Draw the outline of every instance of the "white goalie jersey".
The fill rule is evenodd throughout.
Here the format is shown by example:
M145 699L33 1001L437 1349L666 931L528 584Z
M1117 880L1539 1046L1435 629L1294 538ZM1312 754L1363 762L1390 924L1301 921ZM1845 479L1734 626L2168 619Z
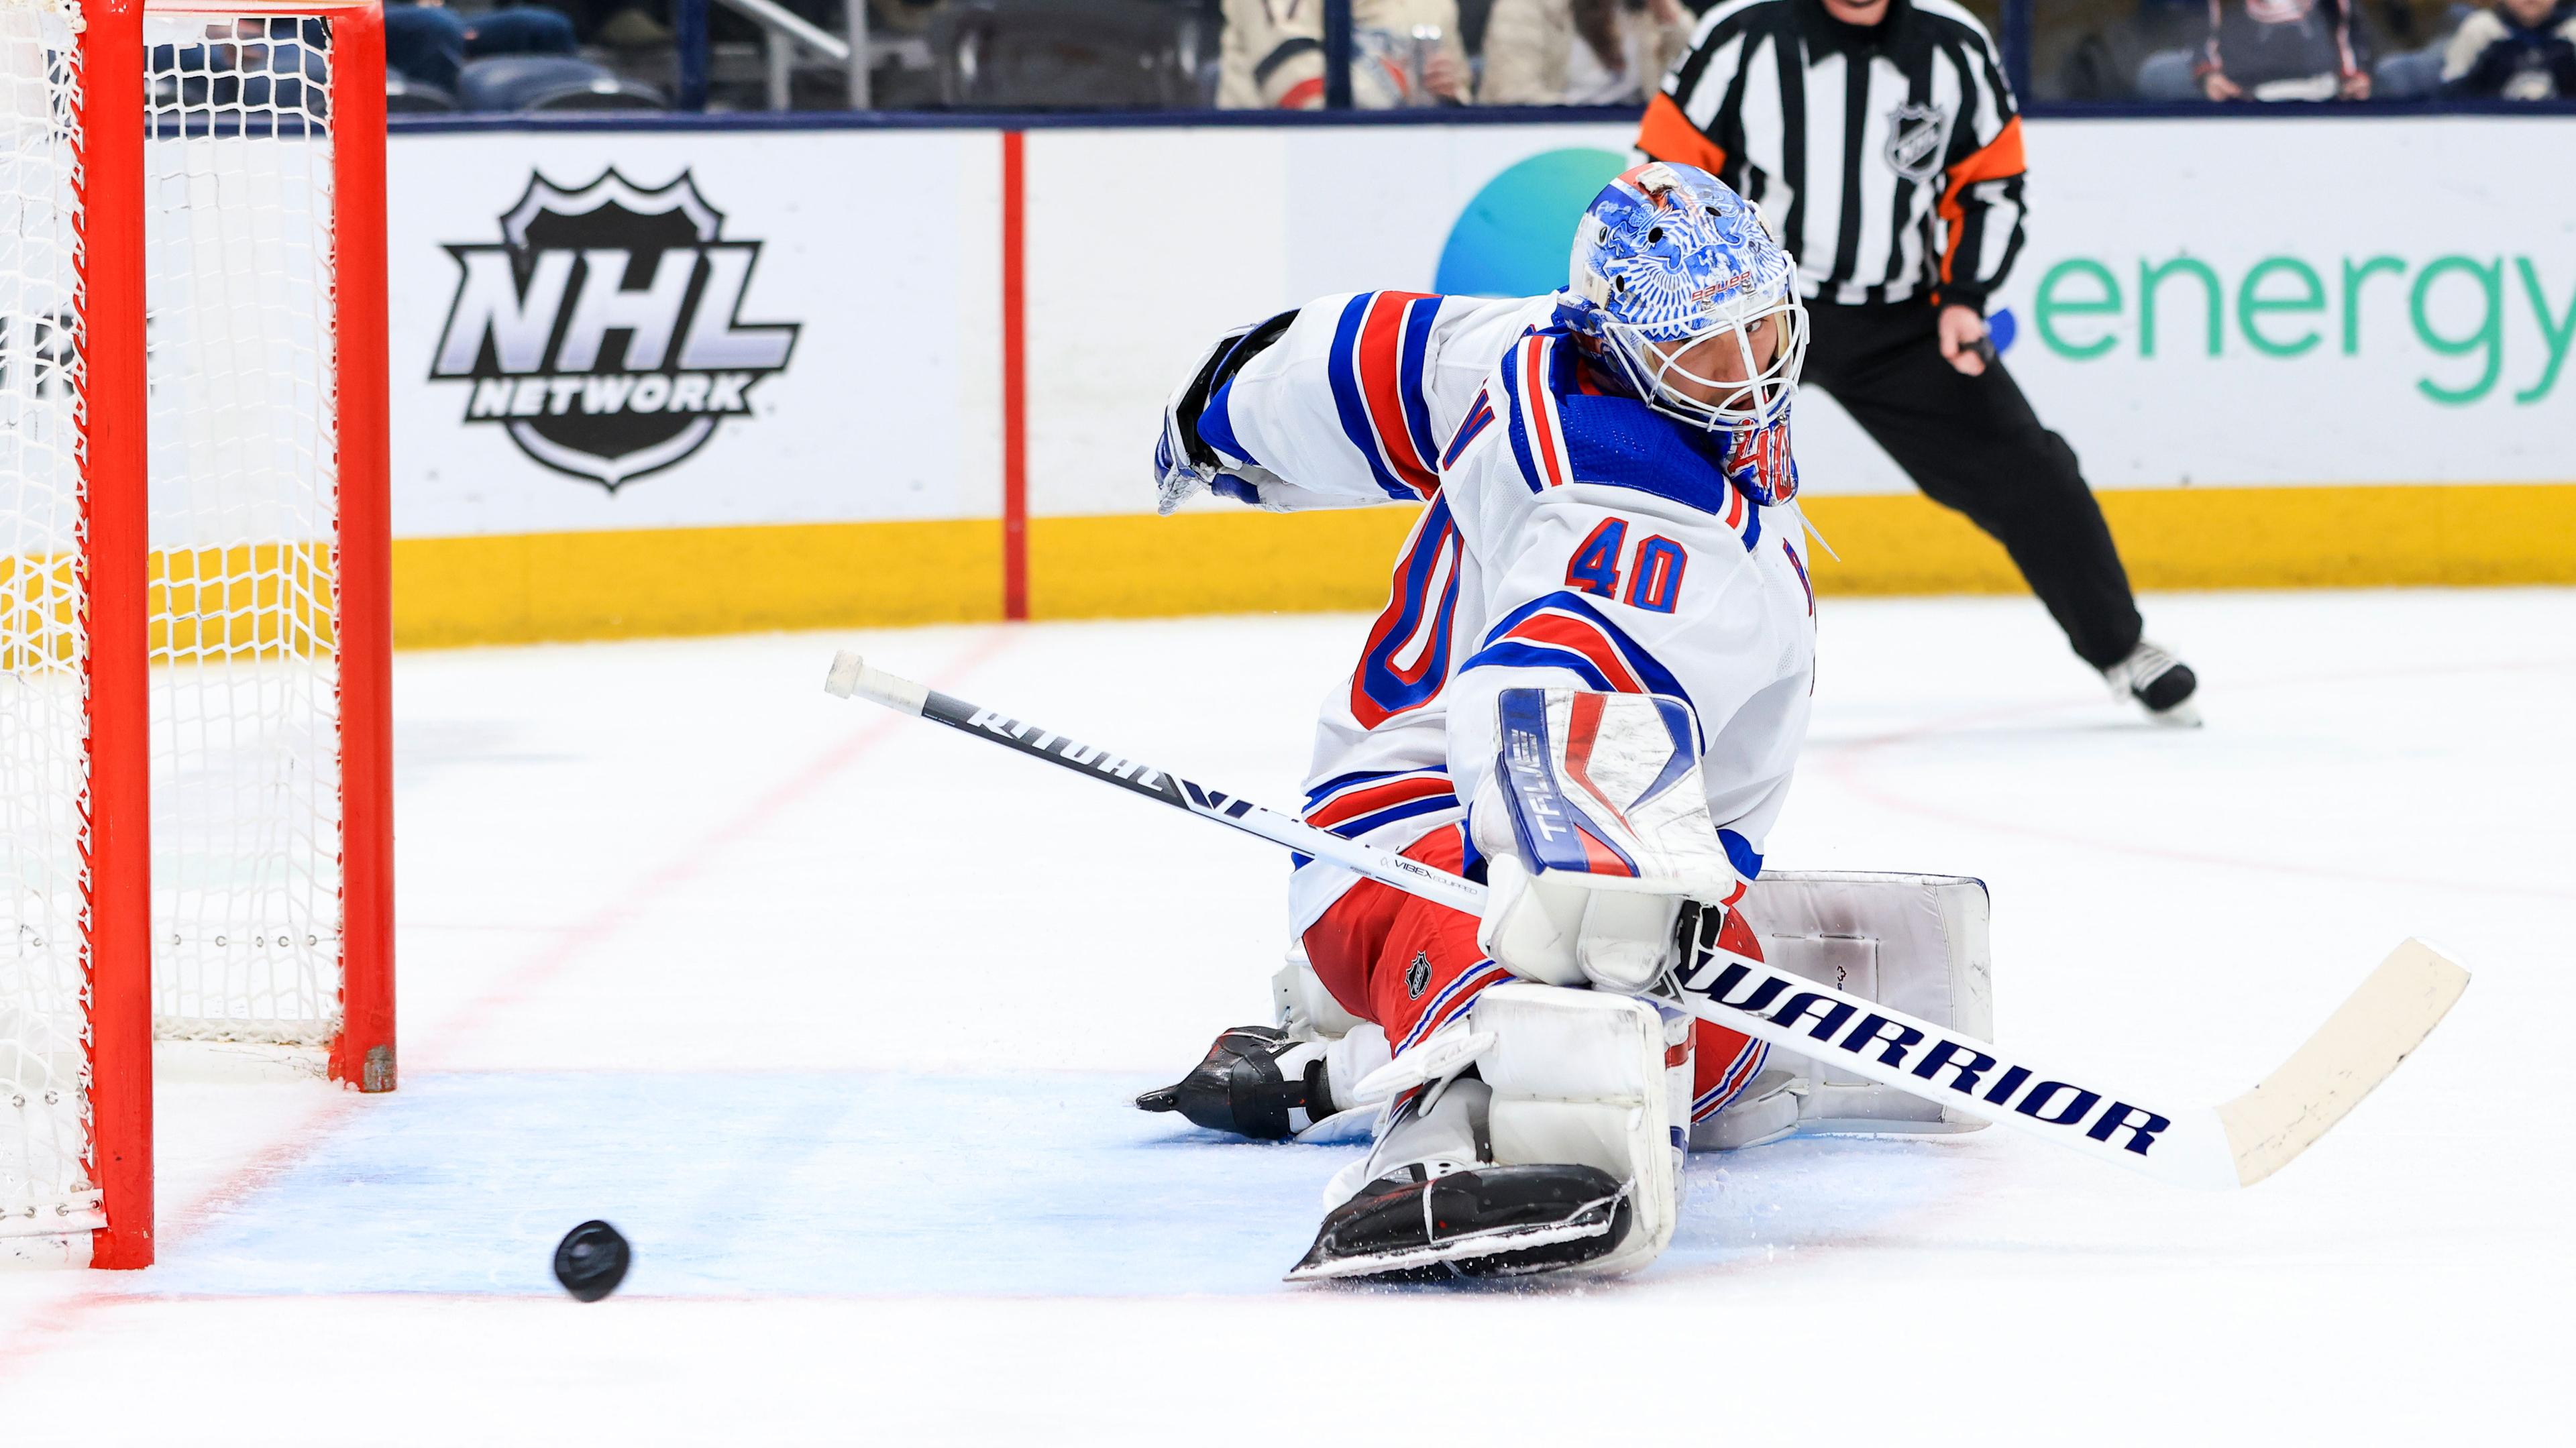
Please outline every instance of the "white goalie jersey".
M1793 503L1757 505L1751 495L1794 496L1786 423L1729 433L1689 429L1612 390L1584 357L1581 339L1553 327L1553 299L1485 301L1385 292L1320 299L1210 398L1199 435L1226 458L1276 476L1259 487L1266 506L1295 508L1420 499L1427 504L1397 560L1389 598L1346 685L1326 701L1304 802L1309 823L1395 850L1462 818L1495 760L1495 696L1514 685L1652 694L1684 702L1695 717L1709 807L1736 872L1750 880L1760 869L1764 837L1781 809L1806 727L1813 676L1813 606L1802 522ZM1357 877L1327 862L1302 861L1292 888L1291 929L1302 933Z

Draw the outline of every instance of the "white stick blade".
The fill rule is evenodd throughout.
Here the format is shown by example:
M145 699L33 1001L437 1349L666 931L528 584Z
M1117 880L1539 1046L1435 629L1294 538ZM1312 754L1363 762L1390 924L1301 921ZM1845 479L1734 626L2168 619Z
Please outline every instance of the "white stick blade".
M861 697L914 716L923 714L929 693L924 685L866 665L861 655L845 650L837 652L826 681L826 691L841 698Z
M840 698L850 698L856 693L864 666L863 657L847 650L837 651L827 676L825 687L827 692Z
M2397 947L2317 1032L2280 1067L2251 1090L2217 1109L2234 1153L2239 1185L2257 1183L2303 1152L2355 1106L2419 1046L2466 989L2469 973L2421 940L2409 939Z

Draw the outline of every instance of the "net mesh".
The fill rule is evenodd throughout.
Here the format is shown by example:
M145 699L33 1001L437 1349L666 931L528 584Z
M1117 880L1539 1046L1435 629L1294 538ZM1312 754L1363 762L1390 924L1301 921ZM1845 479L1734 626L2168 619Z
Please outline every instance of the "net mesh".
M52 6L0 3L0 309L0 681L0 980L0 1233L63 1231L92 1223L97 1200L86 1170L85 930L87 891L86 649L77 562L82 507L76 123L82 86L73 17Z
M333 652L336 435L331 387L331 187L327 21L315 17L146 17L151 122L146 149L153 637L154 1018L159 1037L326 1045L339 1028L340 917L337 680Z
M341 850L334 581L337 489L332 320L329 22L312 17L199 15L146 14L145 234L148 320L154 1026L162 1038L327 1046L340 1025ZM83 546L79 10L58 0L0 0L0 546L0 1237L100 1226L88 1164L85 935L88 783Z

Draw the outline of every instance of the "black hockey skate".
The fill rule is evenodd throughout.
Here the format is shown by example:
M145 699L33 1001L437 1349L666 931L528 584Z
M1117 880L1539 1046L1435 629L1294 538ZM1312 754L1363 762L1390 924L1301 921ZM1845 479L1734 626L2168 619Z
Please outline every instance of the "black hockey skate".
M1248 1026L1223 1031L1200 1064L1175 1085L1141 1094L1134 1104L1149 1112L1177 1112L1201 1128L1234 1133L1256 1140L1282 1140L1334 1113L1321 1043L1294 1040L1276 1027Z
M2137 702L2156 722L2194 728L2201 722L2193 700L2197 686L2195 672L2168 651L2152 642L2141 641L2125 659L2101 672L2115 693Z
M1569 1165L1475 1166L1430 1177L1419 1165L1379 1178L1328 1215L1309 1253L1286 1276L1291 1281L1343 1278L1398 1282L1507 1277L1563 1269L1608 1256L1627 1237L1635 1219L1626 1188L1597 1167Z

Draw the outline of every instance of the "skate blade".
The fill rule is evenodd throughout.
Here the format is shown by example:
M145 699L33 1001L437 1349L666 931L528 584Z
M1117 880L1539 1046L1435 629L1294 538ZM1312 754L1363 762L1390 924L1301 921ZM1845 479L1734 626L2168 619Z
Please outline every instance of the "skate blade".
M1282 1279L1288 1282L1317 1281L1373 1275L1444 1264L1507 1252L1608 1235L1615 1223L1617 1206L1627 1193L1624 1187L1620 1193L1583 1204L1567 1221L1528 1227L1504 1228L1469 1234L1421 1247L1337 1259L1327 1262L1293 1267ZM1527 1272L1563 1270L1565 1263L1533 1265ZM1524 1275L1509 1268L1489 1276Z
M2203 726L2203 719L2196 706L2196 700L2187 698L2161 713L2151 710L2144 710L2151 722L2170 728L2197 729Z

